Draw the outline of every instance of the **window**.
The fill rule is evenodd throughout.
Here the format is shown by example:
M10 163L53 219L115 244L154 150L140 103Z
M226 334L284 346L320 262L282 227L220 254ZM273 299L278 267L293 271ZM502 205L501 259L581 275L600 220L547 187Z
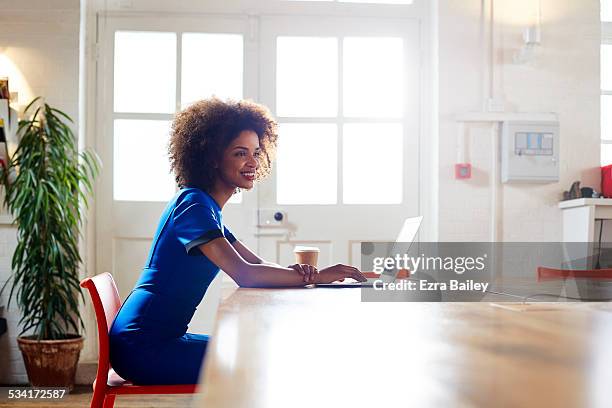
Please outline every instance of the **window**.
M602 35L600 56L601 66L600 72L601 92L601 147L601 166L605 165L612 164L612 0L601 0Z
M243 40L241 35L231 34L184 33L182 37L182 55L181 106L185 107L191 103L201 99L205 96L215 95L223 99L230 98L242 99L243 93Z
M338 130L336 124L314 123L281 123L279 129L279 140L277 166L277 203L282 204L335 204L337 200L337 137Z
M348 123L343 126L343 202L347 204L399 204L402 200L402 172L403 144L402 125L397 123Z
M170 167L165 148L168 140L170 121L166 120L147 120L115 119L114 124L114 178L113 183L115 200L132 201L165 201L172 197L175 190L175 184L170 172Z
M115 200L130 201L168 201L175 192L175 182L171 174L167 154L170 124L178 106L184 108L194 101L215 95L223 99L228 98L241 99L243 95L243 37L237 34L187 33L144 31L116 31L114 45L113 142L113 196ZM231 197L230 202L241 202L241 193ZM180 61L178 50L181 46Z
M338 40L334 38L304 37L278 37L277 42L277 80L276 109L277 115L287 117L336 117L338 112L337 88L338 84Z
M612 22L612 0L601 0L601 18L602 22Z
M400 204L402 200L403 167L404 71L403 39L394 37L302 37L278 36L276 47L276 112L280 127L277 173L277 204Z
M344 79L344 115L348 117L359 117L382 118L386 117L401 118L403 111L402 94L403 88L403 42L401 38L369 38L349 37L344 39L344 53L343 57Z
M176 33L150 32L115 32L114 75L114 112L145 113L171 113L175 111L176 39Z

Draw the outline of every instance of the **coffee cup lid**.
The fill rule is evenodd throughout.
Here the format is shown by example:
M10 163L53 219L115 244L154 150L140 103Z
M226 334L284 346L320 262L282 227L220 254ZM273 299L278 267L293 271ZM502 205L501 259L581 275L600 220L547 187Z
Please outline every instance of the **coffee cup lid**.
M319 248L315 247L309 246L296 245L294 248L294 252L320 252Z

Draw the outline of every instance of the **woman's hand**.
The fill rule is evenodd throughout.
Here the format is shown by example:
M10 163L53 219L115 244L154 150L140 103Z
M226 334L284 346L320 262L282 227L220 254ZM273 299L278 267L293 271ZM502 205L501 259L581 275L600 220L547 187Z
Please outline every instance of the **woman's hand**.
M351 278L356 280L359 282L364 282L368 279L356 268L351 266L340 264L336 264L336 265L321 269L318 274L316 283L331 283L335 281L342 280L345 278Z
M303 277L303 281L307 283L316 283L316 277L319 273L316 267L306 264L294 264L287 267L297 271Z

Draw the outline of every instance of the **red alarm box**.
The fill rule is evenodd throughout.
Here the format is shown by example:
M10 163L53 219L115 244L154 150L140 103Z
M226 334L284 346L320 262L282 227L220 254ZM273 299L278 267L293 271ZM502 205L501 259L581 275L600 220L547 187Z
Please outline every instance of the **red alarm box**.
M601 167L601 188L602 196L608 198L612 198L612 165L609 165Z
M455 178L458 179L467 179L471 178L471 164L469 163L457 163L459 164L455 164Z

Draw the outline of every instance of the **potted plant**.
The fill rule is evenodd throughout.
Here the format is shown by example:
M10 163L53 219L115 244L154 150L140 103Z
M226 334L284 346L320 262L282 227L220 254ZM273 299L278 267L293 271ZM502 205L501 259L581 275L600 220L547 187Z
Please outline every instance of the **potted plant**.
M69 116L36 98L25 109L26 119L19 121L17 133L19 143L6 168L2 168L2 180L6 188L5 204L13 217L17 230L17 245L12 260L12 282L8 305L16 289L16 302L22 313L20 323L22 330L17 340L24 360L29 380L33 386L59 386L73 388L77 364L84 339L79 333L79 327L85 328L79 312L79 296L84 300L79 284L79 266L81 262L78 246L83 210L82 203L87 207L87 198L93 191L92 183L99 171L99 158L92 150L78 153L75 136L69 125L73 121ZM23 335L29 331L34 334Z

